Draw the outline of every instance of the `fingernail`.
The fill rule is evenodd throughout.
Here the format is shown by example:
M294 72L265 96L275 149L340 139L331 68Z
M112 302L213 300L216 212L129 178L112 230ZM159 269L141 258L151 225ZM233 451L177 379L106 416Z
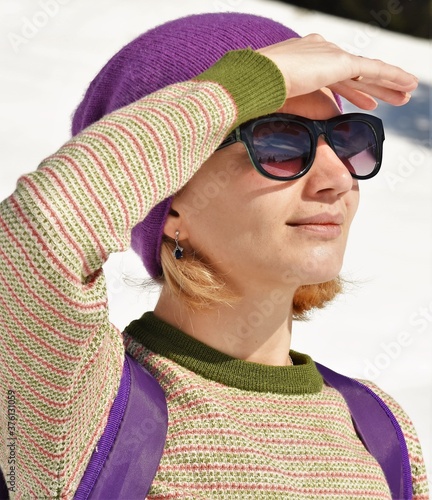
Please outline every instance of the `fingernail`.
M411 98L411 94L409 93L405 93L405 96L407 100L410 100Z

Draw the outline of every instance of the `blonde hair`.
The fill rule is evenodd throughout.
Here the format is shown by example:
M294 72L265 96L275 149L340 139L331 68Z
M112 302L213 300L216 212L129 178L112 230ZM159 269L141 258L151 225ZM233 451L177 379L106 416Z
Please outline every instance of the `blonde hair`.
M218 273L209 265L194 255L186 254L180 259L173 258L174 240L166 236L163 236L161 248L161 264L164 276L159 280L162 284L166 284L168 288L174 295L182 297L191 309L200 309L215 306L219 304L233 305L239 298L235 292L231 290L223 276ZM316 308L322 308L343 291L343 281L339 276L334 279L320 284L306 285L299 287L294 295L293 306L294 319L303 320L308 319L308 312Z

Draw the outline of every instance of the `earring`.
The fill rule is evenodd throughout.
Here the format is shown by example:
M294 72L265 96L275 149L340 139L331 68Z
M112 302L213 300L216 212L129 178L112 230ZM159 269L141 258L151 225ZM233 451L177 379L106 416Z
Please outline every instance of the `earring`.
M180 246L178 242L179 233L178 229L175 233L175 248L173 251L173 256L177 259L181 259L183 256L183 247Z

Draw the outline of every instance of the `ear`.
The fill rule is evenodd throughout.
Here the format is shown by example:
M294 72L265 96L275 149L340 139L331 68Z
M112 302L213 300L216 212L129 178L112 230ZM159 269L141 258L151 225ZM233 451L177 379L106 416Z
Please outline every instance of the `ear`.
M181 209L179 205L179 210L174 209L177 206L176 199L174 199L164 225L164 235L165 235L175 240L175 233L178 231L180 235L180 239L183 240L187 239L188 237L187 225L185 219L181 214Z

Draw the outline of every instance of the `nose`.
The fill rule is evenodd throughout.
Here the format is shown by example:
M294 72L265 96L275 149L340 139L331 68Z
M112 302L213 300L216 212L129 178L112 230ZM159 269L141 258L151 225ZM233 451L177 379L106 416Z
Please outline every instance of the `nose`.
M311 195L317 194L338 197L351 190L357 182L351 175L346 167L325 140L322 135L318 140L314 162L311 168L305 177L306 183Z

